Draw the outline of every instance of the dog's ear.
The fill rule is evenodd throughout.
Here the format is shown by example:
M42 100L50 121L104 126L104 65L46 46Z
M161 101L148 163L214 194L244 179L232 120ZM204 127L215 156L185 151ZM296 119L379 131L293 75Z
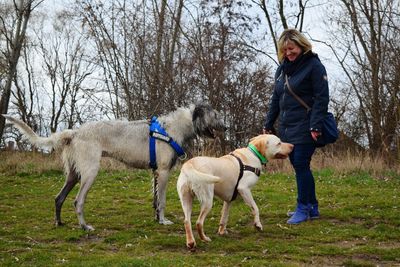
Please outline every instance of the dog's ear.
M260 138L264 135L262 134L259 135L251 138L249 142L252 142L259 138Z
M267 140L266 138L262 138L263 136L262 135L252 138L252 143L256 148L264 157L266 156L265 154L267 147Z
M199 117L204 117L205 113L205 108L207 107L203 104L196 104L196 105L193 112L192 119L194 121Z

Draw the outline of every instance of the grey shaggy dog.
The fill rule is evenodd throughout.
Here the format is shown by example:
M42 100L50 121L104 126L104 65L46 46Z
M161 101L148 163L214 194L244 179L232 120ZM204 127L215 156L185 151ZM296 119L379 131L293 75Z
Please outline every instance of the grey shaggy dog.
M85 230L90 231L95 229L87 223L84 218L84 203L88 192L96 178L100 167L100 160L102 156L108 156L119 160L134 168L149 169L149 124L148 120L132 121L108 121L90 122L82 125L78 130L66 130L55 133L48 137L40 137L27 125L22 121L6 115L2 115L21 131L31 144L37 147L44 147L62 150L62 158L66 175L66 182L55 199L55 215L56 225L62 225L61 216L62 206L67 196L76 184L80 181L80 188L74 203L80 226ZM222 131L226 129L219 113L207 104L202 103L185 108L180 108L164 116L160 116L158 120L167 133L182 147L186 150L196 136L215 138L215 131ZM170 171L177 161L177 154L169 144L156 140L156 159L158 168L154 172L154 206L156 213L156 218L160 224L173 224L164 215L167 183Z

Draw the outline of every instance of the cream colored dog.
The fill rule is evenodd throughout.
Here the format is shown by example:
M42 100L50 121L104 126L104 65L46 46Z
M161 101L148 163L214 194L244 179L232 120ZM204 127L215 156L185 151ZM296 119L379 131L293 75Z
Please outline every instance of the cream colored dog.
M259 216L259 210L255 202L251 193L251 188L255 185L258 180L262 165L269 159L281 159L286 158L293 149L293 145L288 143L283 143L276 135L263 134L251 139L248 147L237 149L230 154L217 158L204 156L192 158L183 165L177 183L177 188L184 214L184 223L186 235L186 244L189 249L194 249L196 245L191 226L191 218L192 206L194 195L199 199L201 208L199 216L196 223L196 227L201 240L208 242L212 240L205 235L203 225L206 217L212 207L214 194L224 201L218 234L222 235L226 233L226 226L228 219L228 214L231 203L239 192L243 199L251 208L254 219L254 224L257 229L262 230L262 226Z

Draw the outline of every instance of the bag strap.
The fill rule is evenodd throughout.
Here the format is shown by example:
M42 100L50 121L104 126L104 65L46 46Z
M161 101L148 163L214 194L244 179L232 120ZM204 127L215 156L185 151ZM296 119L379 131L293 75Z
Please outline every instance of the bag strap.
M286 84L288 90L297 101L306 108L306 109L308 113L311 109L310 106L305 103L297 94L295 94L290 85L288 80L288 76L286 74L285 76L285 80L286 80L285 84Z

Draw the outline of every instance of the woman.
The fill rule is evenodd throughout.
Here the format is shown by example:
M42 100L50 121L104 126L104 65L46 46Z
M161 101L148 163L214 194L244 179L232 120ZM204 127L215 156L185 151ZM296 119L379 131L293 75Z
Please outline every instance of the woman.
M319 218L318 202L316 196L314 178L310 168L311 159L316 147L316 142L321 134L322 121L328 109L329 93L326 70L320 61L317 55L313 53L311 43L297 29L287 29L281 35L278 42L278 57L280 64L275 75L275 87L270 103L266 121L263 131L265 133L274 133L274 124L279 115L279 134L282 141L291 143L295 146L289 158L296 174L297 190L297 206L295 211L287 213L290 217L287 224L298 224L307 220ZM285 83L286 76L291 90L311 107L311 111L307 112L306 108L289 92Z

